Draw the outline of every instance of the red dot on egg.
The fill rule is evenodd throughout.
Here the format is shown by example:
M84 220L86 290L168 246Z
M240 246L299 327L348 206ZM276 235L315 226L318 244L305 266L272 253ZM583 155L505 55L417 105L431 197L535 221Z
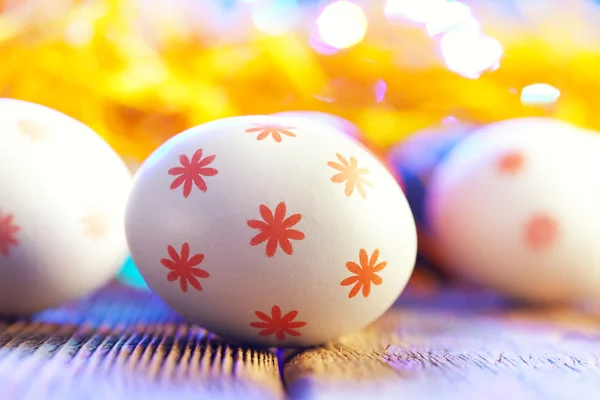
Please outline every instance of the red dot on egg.
M528 247L534 251L538 251L550 249L555 243L558 237L558 224L554 218L547 214L534 214L527 222L525 228L525 240Z
M497 165L498 171L504 174L514 174L522 169L524 165L525 161L524 154L520 151L512 150L506 153L505 153L498 159L498 163Z
M10 252L10 248L18 245L20 243L15 236L16 234L21 228L13 223L14 215L9 213L4 214L0 208L0 254L4 256L8 256Z

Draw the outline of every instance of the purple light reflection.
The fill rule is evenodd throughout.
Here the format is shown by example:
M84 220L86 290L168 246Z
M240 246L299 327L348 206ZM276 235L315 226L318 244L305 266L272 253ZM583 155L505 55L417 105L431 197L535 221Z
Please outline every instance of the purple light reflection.
M374 86L374 90L377 103L381 103L384 99L387 92L387 84L384 80L380 79Z

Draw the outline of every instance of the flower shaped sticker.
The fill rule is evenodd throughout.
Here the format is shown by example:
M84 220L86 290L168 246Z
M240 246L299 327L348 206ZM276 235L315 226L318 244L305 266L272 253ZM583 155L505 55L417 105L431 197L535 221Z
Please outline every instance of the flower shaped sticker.
M275 337L279 340L284 340L286 334L292 336L301 336L301 333L296 330L307 325L307 323L302 321L294 321L298 314L298 311L294 310L282 316L281 308L276 305L272 307L270 316L263 312L259 311L255 311L255 315L262 321L256 322L249 323L251 327L262 329L259 333L260 336L269 336L275 334Z
M214 176L218 174L218 169L206 167L215 160L216 155L213 155L203 158L203 150L199 148L193 155L191 160L185 155L180 155L179 159L181 166L169 169L168 174L171 175L177 175L177 177L170 186L170 190L174 190L183 185L183 194L186 199L191 193L194 184L200 191L205 192L207 191L207 186L204 177Z
M3 214L1 208L0 210L0 253L4 256L8 256L10 251L10 246L16 246L20 243L15 236L16 233L20 231L20 227L13 223L14 215L9 213Z
M280 143L282 140L282 135L290 137L296 137L296 134L290 131L290 129L295 129L295 127L271 123L272 124L252 124L256 127L250 128L245 130L245 132L250 133L254 133L259 132L257 140L261 141L269 136L272 136L276 143Z
M355 275L344 279L341 283L342 286L347 286L354 285L349 293L348 297L351 298L355 297L362 288L362 293L365 298L369 296L371 289L371 284L378 285L382 285L382 278L376 273L381 271L387 266L387 262L383 262L377 263L379 256L379 249L375 249L370 259L367 253L364 249L361 249L359 253L359 259L360 265L352 261L346 262L346 268Z
M360 195L364 200L366 197L366 192L364 186L372 188L373 187L372 183L363 176L371 172L365 168L359 168L358 163L355 157L350 157L350 162L340 154L336 152L336 155L340 163L330 161L327 165L339 171L336 175L332 176L331 181L335 183L341 183L345 182L345 194L349 198L353 193L356 188Z
M250 246L256 246L267 241L265 253L269 257L273 257L277 250L278 246L288 255L293 254L293 249L290 240L302 240L306 237L303 232L291 228L297 224L302 218L302 214L294 214L286 218L286 206L284 202L280 202L277 206L274 213L265 205L260 205L259 210L263 220L248 220L247 225L251 228L261 231L250 240Z
M181 248L181 253L177 253L174 247L169 245L167 249L170 259L161 259L161 264L170 271L167 275L167 280L171 282L178 280L182 291L187 293L188 287L188 283L194 288L199 291L202 291L202 287L198 278L206 279L210 276L208 272L202 269L195 267L202 263L204 259L204 254L195 254L190 259L190 246L186 241Z

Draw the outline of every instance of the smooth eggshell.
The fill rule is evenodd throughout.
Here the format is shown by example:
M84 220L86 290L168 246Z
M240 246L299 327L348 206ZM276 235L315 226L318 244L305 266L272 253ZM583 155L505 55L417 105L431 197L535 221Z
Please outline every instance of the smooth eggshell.
M322 123L335 129L342 134L351 138L361 143L365 143L365 138L359 127L350 121L337 115L316 111L287 111L274 114L273 115L286 117L291 120L296 119L303 121L309 120L316 123ZM401 177L389 164L386 154L384 149L381 149L379 154L372 152L376 157L396 179L401 188L404 189L404 183Z
M25 314L35 312L83 296L106 282L114 275L125 258L127 250L124 228L124 210L132 176L122 161L106 142L87 126L59 112L37 104L9 99L0 99L0 314Z
M459 144L445 161L438 167L430 183L426 201L429 219L435 240L450 268L478 282L483 283L517 297L537 301L563 301L600 297L600 192L598 181L600 147L596 137L587 131L556 120L545 118L523 118L496 123L483 128Z
M225 338L239 342L281 347L314 345L360 329L374 320L389 308L403 289L413 268L416 254L416 236L414 222L404 195L394 179L371 153L333 128L309 121L272 116L249 116L224 119L196 127L176 136L157 149L138 170L126 213L126 229L132 257L149 286L180 314ZM361 179L369 179L361 188L345 184L338 169L343 161L358 167ZM373 276L368 291L354 291L356 274ZM183 182L199 172L203 175L202 180ZM195 170L181 168L198 162Z

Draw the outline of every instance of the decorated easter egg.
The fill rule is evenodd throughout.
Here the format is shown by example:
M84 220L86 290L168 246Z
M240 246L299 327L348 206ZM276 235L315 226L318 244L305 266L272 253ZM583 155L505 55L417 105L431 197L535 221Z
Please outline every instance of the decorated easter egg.
M314 345L357 330L373 321L389 308L404 288L413 268L416 254L416 235L414 221L404 195L393 177L370 152L332 127L320 123L277 116L247 116L223 119L198 126L173 137L153 153L138 170L126 211L126 230L132 258L149 286L182 316L232 341L279 347Z
M353 138L358 139L362 139L362 134L359 128L352 122L346 119L336 115L318 111L287 111L274 114L276 115L294 118L296 117L303 119L307 118L324 123L336 128L340 131Z
M437 167L450 153L458 144L477 128L475 125L466 124L458 122L448 122L435 127L418 132L391 149L387 158L389 164L400 180L417 225L419 251L428 261L437 262L442 262L431 240L424 205L429 180Z
M106 142L87 126L57 111L32 103L9 99L0 99L0 314L26 314L42 310L89 293L113 277L125 258L127 250L124 228L124 211L132 177L121 159Z
M594 135L587 131L557 120L546 118L523 118L496 123L483 128L460 143L436 170L430 182L426 203L428 219L434 238L449 268L474 282L482 283L517 297L537 301L563 301L600 297L600 250L598 246L600 235L600 186L597 182L600 147Z

